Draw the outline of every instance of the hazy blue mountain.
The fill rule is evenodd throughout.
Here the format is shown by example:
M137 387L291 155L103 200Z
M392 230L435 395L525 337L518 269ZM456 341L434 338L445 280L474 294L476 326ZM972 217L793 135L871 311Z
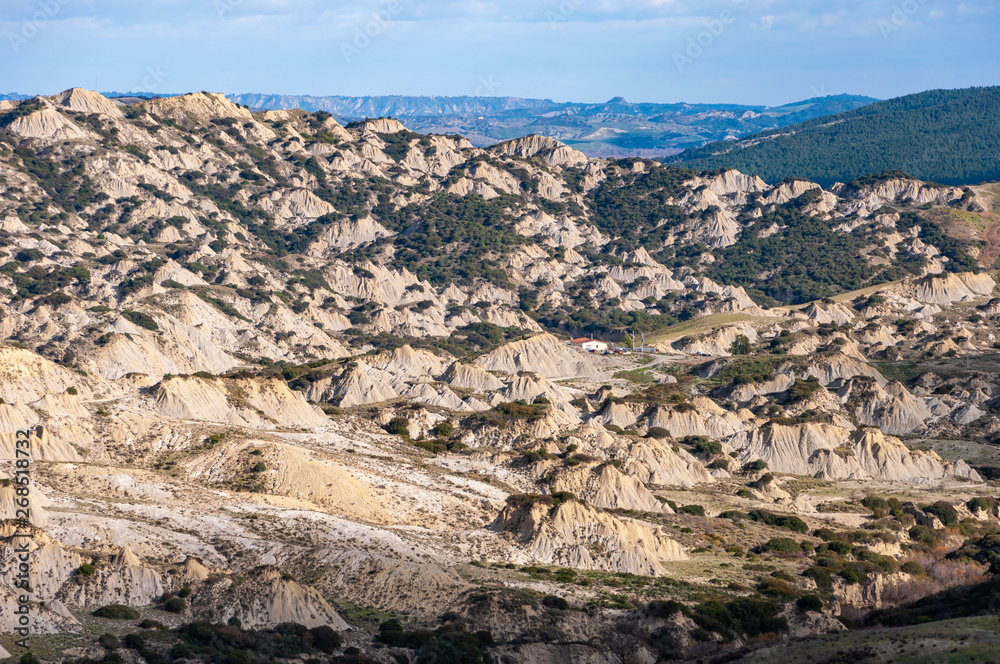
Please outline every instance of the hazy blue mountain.
M231 100L255 110L269 110L299 108L309 111L327 111L342 121L391 116L398 118L411 130L423 133L457 133L468 137L474 144L484 145L532 134L551 136L592 156L662 156L675 154L686 148L718 140L733 139L761 131L858 108L876 101L872 98L844 95L811 99L775 107L728 104L674 104L632 103L620 97L601 103L568 103L549 100L502 97L313 96L239 94L228 96Z

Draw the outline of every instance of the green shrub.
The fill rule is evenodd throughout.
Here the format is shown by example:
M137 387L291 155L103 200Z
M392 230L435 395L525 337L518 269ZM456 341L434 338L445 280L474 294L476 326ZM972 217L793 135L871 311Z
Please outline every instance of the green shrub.
M557 596L549 595L543 598L542 603L546 607L559 610L566 610L570 607L566 599Z
M742 634L749 637L754 637L763 634L784 632L788 627L787 620L778 616L781 607L774 601L755 598L738 598L726 604L713 600L697 605L691 615L695 623L704 630L721 633L724 637L731 638L733 633Z
M385 427L386 432L393 435L408 436L409 434L409 429L410 421L404 417L395 417Z
M816 584L818 589L826 593L832 592L833 586L833 582L832 575L829 569L821 566L815 566L805 570L802 574L802 576L813 579Z
M975 497L968 501L966 505L967 508L970 512L975 513L981 511L989 512L997 506L997 503L995 499L987 497Z
M187 607L187 603L183 598L177 597L172 597L164 601L162 605L163 610L172 613L178 614L183 612Z
M107 650L112 651L117 650L121 645L118 637L110 633L106 633L99 637L98 642L99 645Z
M900 566L901 571L911 575L920 577L927 576L927 573L923 566L913 561L907 561Z
M138 651L145 649L145 640L139 633L133 633L126 635L122 640L122 644L126 647Z
M96 571L96 569L94 565L86 563L79 567L76 571L79 575L86 577L92 576Z
M872 511L874 517L877 519L883 518L889 514L889 504L887 500L878 496L868 495L861 502L863 506Z
M752 345L749 339L744 335L738 335L729 348L729 352L733 355L745 355L749 354L752 348Z
M796 604L799 609L806 612L821 612L823 608L823 602L817 595L804 595L797 600Z
M125 310L121 313L123 318L136 325L151 331L157 331L159 328L154 319L144 313L130 310Z
M720 442L714 441L701 437L694 437L697 439L692 443L688 443L689 438L687 438L681 443L690 445L691 452L696 455L711 457L721 455L723 451L722 446Z
M775 527L794 531L795 532L804 533L808 532L808 526L801 518L794 516L777 515L763 510L753 510L746 516L751 520Z
M667 439L671 437L670 431L662 427L652 427L647 431L646 436L648 438L663 439Z
M454 426L448 421L438 423L434 429L434 435L441 438L448 438L453 434L454 430Z
M854 551L854 546L847 542L835 540L822 545L825 549L833 552L841 556L845 556L850 554Z
M555 572L554 577L556 581L563 583L570 583L575 581L577 577L576 571L568 568L561 568Z
M429 452L435 455L439 454L443 454L451 452L458 452L468 447L462 443L457 441L450 441L438 439L434 440L421 440L413 441L413 445Z
M786 581L774 576L762 578L758 583L756 588L763 595L785 602L795 598L797 594L794 588Z
M705 511L703 506L695 504L690 505L686 505L679 508L678 513L691 515L695 516L704 517L705 515Z
M101 607L92 613L95 617L120 620L130 620L139 619L140 615L136 609L126 606L118 604L114 604Z
M790 538L772 538L762 547L767 551L774 553L790 555L798 554L802 553L802 549L798 541Z
M761 472L767 468L767 463L759 459L752 462L747 463L742 469L746 472Z
M144 619L139 623L139 627L143 629L164 629L164 625L158 621L150 619Z
M949 503L945 501L938 501L930 505L922 508L925 513L936 516L942 523L945 527L954 527L958 525L958 514L956 509Z
M340 634L328 626L316 626L309 630L312 640L314 646L318 649L325 653L330 654L341 647L342 643Z
M789 398L794 402L804 401L811 397L820 387L819 379L814 376L810 376L807 380L796 379L793 385L789 390Z
M685 611L685 606L677 601L671 600L653 600L647 606L647 610L650 615L656 618L668 619L677 613Z
M862 579L862 575L857 570L847 567L838 572L838 576L845 580L850 585L852 585L860 583Z

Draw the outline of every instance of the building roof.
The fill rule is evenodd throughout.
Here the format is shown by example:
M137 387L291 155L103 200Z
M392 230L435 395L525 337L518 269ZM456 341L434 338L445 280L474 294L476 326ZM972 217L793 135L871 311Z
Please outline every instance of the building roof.
M604 342L590 338L580 338L576 339L572 339L572 343L581 344L591 342L604 343Z

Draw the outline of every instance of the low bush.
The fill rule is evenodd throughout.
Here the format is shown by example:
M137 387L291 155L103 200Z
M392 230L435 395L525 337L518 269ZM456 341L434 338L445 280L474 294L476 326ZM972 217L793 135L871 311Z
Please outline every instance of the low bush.
M975 513L982 511L988 512L996 508L997 502L995 499L987 497L976 497L966 502L966 507L970 512Z
M808 526L801 518L794 516L777 515L763 510L753 510L746 516L751 520L762 523L774 527L785 529L804 534L808 531Z
M731 640L735 634L741 634L751 638L765 634L787 631L788 625L786 618L779 617L780 605L771 600L754 598L739 598L724 604L716 599L697 605L690 616L698 626L706 631L720 633L726 640Z
M543 598L542 603L546 607L559 610L567 610L569 607L568 601L563 598L556 596L550 595Z
M107 650L112 651L117 650L121 645L117 636L110 633L104 633L98 640L99 645Z
M796 600L796 606L801 610L805 612L821 612L823 609L823 603L819 596L813 595L805 595Z
M764 544L763 549L768 552L780 554L793 555L802 553L802 548L798 541L790 538L773 538Z
M159 330L158 325L153 318L144 313L130 310L125 310L121 313L123 318L136 325L151 331L155 331Z
M342 641L340 634L328 626L323 625L315 627L309 630L309 634L311 635L313 644L316 648L325 653L330 654L341 647Z
M922 507L923 511L938 518L945 527L954 527L958 525L958 513L954 506L945 501L938 501L930 505Z
M95 617L119 620L132 620L140 618L139 612L134 608L118 604L113 604L99 607L92 613Z
M386 432L393 435L408 436L409 434L409 427L410 423L408 419L404 417L395 417L385 427Z
M162 606L163 610L171 613L180 614L187 608L187 602L183 598L177 597L171 597L164 602Z
M647 610L650 615L656 618L668 619L679 612L684 612L687 608L682 604L673 600L653 600L647 606Z

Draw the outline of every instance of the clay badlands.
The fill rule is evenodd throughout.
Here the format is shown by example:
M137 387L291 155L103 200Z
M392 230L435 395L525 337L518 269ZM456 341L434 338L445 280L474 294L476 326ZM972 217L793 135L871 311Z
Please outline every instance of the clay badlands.
M76 88L54 97L0 103L0 526L0 656L19 656L20 606L29 611L33 654L48 661L360 661L646 662L777 655L795 639L845 638L920 598L987 584L997 551L998 316L995 279L998 191L988 186L953 189L893 174L824 188L799 179L772 185L733 171L699 174L643 160L595 160L545 137L528 137L480 150L459 136L415 135L391 118L340 126L330 115L288 111L255 113L207 92L125 105ZM765 265L771 242L826 245L834 266L795 262L797 254ZM626 331L645 335L646 352L586 353L569 341L583 335L627 346ZM30 492L19 492L16 456L29 449ZM738 274L725 270L750 256L763 266ZM28 581L17 580L24 549Z

